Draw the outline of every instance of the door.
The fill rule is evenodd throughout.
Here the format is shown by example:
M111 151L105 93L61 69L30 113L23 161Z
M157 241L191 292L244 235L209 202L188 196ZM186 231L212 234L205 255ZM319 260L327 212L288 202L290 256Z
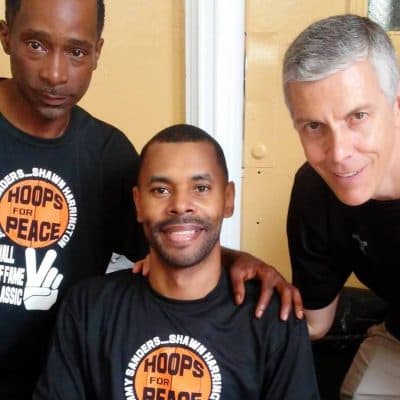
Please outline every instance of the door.
M317 0L248 0L246 4L246 42L244 163L241 243L243 249L252 253L277 267L286 278L290 280L290 269L285 227L289 197L294 174L299 166L304 162L304 156L297 135L292 126L283 98L281 86L281 64L285 50L298 33L315 20L332 15L359 11L362 4L344 0L325 1Z

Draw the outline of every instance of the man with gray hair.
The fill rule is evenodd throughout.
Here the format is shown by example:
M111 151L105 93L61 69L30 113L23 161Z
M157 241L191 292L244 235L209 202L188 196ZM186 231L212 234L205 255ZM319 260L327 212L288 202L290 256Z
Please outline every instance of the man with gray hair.
M285 55L283 70L283 83L286 102L306 155L307 161L297 172L291 196L287 227L294 282L302 293L307 321L311 338L316 339L326 334L333 321L340 291L352 271L368 287L389 303L389 313L384 323L371 328L354 359L341 388L343 398L366 399L400 399L400 284L398 278L398 250L400 246L400 226L394 222L400 218L400 118L399 75L394 48L385 31L369 19L353 15L340 15L317 21L301 33L290 46Z

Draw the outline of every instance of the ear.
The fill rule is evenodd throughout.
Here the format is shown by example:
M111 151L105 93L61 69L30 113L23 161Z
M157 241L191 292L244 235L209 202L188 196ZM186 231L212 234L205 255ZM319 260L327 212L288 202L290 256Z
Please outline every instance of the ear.
M7 24L3 19L1 22L0 20L0 38L3 49L5 53L9 55L10 53L10 47L9 43L10 39L10 33L9 28Z
M400 83L399 83L396 94L396 96L393 107L394 107L393 112L394 110L395 123L396 127L400 128Z
M142 223L141 211L140 202L140 197L139 188L136 186L132 189L133 199L136 209L137 221L140 223Z
M234 211L235 190L235 187L233 182L228 182L225 189L225 205L224 218L228 218L232 216Z
M99 38L96 43L95 52L95 64L94 69L98 68L97 67L98 62L102 49L104 43L104 39L103 38Z

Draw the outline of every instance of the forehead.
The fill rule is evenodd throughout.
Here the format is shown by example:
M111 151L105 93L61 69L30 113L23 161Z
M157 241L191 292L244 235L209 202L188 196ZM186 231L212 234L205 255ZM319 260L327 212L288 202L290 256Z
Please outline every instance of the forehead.
M52 36L62 36L82 38L88 39L97 37L97 4L96 0L32 0L22 0L20 9L17 13L14 19L11 32L16 31L30 30L48 33Z
M293 117L295 118L311 111L326 111L332 109L345 112L374 101L379 98L385 95L380 87L376 72L370 61L366 60L360 62L356 62L343 70L335 73L323 79L312 82L291 82L287 84L288 105Z
M144 160L139 179L142 184L153 176L161 176L177 182L190 179L198 175L207 175L216 180L224 180L222 170L218 162L214 147L209 142L192 142L170 143L161 143L155 142L148 149Z

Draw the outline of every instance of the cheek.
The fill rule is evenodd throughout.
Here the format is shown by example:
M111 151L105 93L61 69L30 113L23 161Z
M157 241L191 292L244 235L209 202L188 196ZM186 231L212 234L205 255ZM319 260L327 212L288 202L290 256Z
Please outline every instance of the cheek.
M359 130L355 136L354 143L354 147L358 152L363 153L378 153L390 151L394 144L394 132L393 125L385 121L376 121L366 125Z
M226 210L225 209L225 200L222 196L208 202L197 209L200 216L203 216L209 219L214 221L218 221L224 218Z
M10 56L10 61L11 69L14 75L18 75L21 79L22 80L31 80L35 72L38 68L38 67L37 63L30 62L30 61L23 57L17 54Z
M141 204L146 206L139 207L141 208L138 211L140 215L141 221L144 225L152 225L156 223L165 218L166 213L165 209L165 205L163 202L155 200L152 198L141 199L141 200Z
M306 156L307 161L311 164L316 164L320 162L324 159L324 153L322 144L320 143L313 142L307 141L302 140L302 144L305 156Z
M75 87L79 93L85 93L89 86L92 76L93 72L93 68L85 67L77 68L73 66L70 66L69 81L70 85Z

